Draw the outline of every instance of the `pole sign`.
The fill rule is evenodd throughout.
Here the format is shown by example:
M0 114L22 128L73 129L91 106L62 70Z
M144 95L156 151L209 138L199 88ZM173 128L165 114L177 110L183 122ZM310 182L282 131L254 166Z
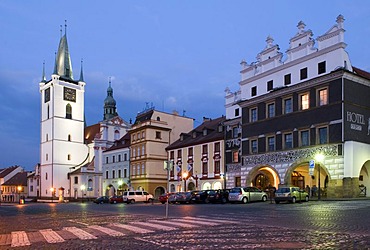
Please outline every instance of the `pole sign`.
M314 160L310 160L309 163L309 175L312 176L314 175L315 161Z

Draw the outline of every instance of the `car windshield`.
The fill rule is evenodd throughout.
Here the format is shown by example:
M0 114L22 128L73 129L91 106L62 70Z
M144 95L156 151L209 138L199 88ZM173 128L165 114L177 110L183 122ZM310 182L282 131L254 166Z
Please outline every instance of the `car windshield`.
M275 192L278 193L286 193L290 192L290 188L280 188Z
M230 193L240 193L240 188L234 188L230 190Z

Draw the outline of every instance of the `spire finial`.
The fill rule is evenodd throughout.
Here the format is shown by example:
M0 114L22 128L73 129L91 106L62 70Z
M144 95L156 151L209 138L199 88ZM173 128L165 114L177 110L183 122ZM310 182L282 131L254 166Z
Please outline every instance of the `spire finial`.
M84 82L83 71L83 60L81 57L81 68L80 77L79 81Z
M65 36L67 33L67 20L65 20Z
M45 71L45 59L43 62L43 67L42 80L41 82L46 82Z
M61 39L63 35L62 32L62 25L60 25L60 35Z
M109 77L109 87L111 87L111 77Z

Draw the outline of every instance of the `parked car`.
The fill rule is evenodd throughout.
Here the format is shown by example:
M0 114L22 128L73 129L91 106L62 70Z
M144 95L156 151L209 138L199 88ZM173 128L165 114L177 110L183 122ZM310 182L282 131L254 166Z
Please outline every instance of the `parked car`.
M127 203L127 204L131 203L140 202L153 202L154 200L154 196L145 191L125 191L123 194L123 201Z
M229 201L232 203L239 202L246 203L256 201L261 201L265 202L266 201L268 196L267 193L255 187L236 187L232 189L231 189L229 193Z
M113 196L109 198L110 203L113 204L119 203L123 203L123 196L119 196L115 195L117 196Z
M93 202L97 204L109 203L110 200L108 196L102 196L97 198L93 201Z
M191 201L192 196L191 192L180 192L176 193L176 202L181 204L190 203Z
M218 189L220 190L210 190L208 194L208 199L210 203L217 203L219 202L224 204L225 203L229 202L229 190L224 189L226 190Z
M304 201L308 202L309 200L309 194L304 190L297 187L291 186L293 187L279 187L279 188L275 193L275 203L278 204L283 201L288 201L286 202L294 203L297 201Z
M208 196L208 192L209 194L210 190L202 190L200 191L191 191L191 202L194 203L209 203Z
M175 204L176 202L176 197L177 199L176 193L171 193L168 198L168 203Z
M159 202L162 202L160 203L165 204L167 201L170 195L175 194L171 192L172 193L165 193L159 196L158 198Z

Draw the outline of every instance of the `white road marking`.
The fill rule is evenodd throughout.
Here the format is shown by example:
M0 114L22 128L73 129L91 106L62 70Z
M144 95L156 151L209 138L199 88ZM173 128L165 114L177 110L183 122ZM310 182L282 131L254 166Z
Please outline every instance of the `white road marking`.
M169 231L173 230L177 230L177 228L173 227L172 227L156 224L144 222L132 222L129 224L137 225L146 226L162 230Z
M64 242L64 240L61 236L51 229L46 229L42 230L39 230L39 231L43 236L48 243L55 243Z
M150 222L152 222L157 223L170 225L175 226L189 228L198 227L198 225L193 224L189 224L181 222L174 221L170 220L172 221L165 220L167 221L163 220L150 220Z
M78 237L78 238L83 240L92 239L97 239L97 237L89 233L84 231L84 230L74 227L67 227L63 228L63 229L72 233Z
M218 223L235 224L239 223L238 221L226 220L222 219L220 220L216 219L212 219L201 217L192 217L186 216L188 217L184 217L185 219L196 220L206 221Z
M25 231L13 231L15 232L11 232L11 239L12 239L11 243L11 247L15 247L26 246L32 245L31 244Z
M96 225L92 225L87 227L92 228L107 234L111 236L123 236L125 235L121 232L108 228Z
M198 219L177 219L177 221L188 223L193 223L201 225L205 225L212 226L220 225L220 223L209 222L197 220Z
M109 225L111 225L117 227L126 229L130 231L132 231L136 233L150 233L155 231L150 230L137 227L131 225L115 223L113 223Z

